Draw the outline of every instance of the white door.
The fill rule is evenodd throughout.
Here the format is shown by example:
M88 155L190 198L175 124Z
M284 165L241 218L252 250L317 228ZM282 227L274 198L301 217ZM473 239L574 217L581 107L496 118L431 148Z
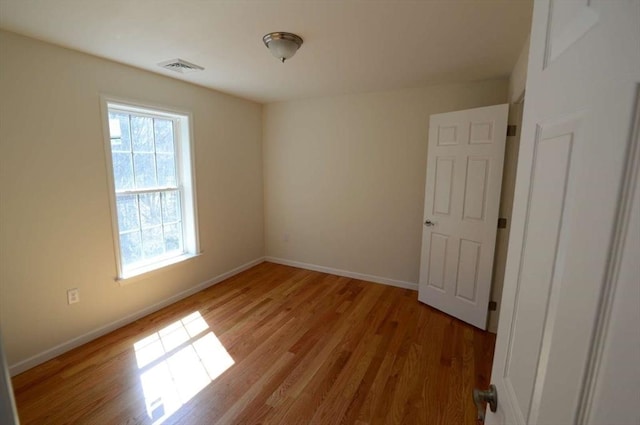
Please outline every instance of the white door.
M426 185L419 290L418 300L482 329L486 328L501 187L508 111L508 104L433 115L430 119Z
M639 423L640 359L639 305L640 258L630 259L629 254L638 255L640 217L630 212L638 176L638 129L632 130L640 76L640 0L540 0L534 2L534 9L524 111L511 230L492 379L497 388L499 410L494 414L488 413L487 424L544 424ZM614 338L624 341L629 350L620 350ZM624 331L613 338L611 325ZM617 382L606 381L606 376L619 376ZM625 322L619 320L621 311L626 312ZM615 352L620 360L611 362Z

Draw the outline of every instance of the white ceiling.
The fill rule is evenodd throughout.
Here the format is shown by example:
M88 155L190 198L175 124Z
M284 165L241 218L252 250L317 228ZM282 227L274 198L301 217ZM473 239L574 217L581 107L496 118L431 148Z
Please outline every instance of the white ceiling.
M353 93L412 87L444 82L480 80L508 76L529 32L532 0L469 0L377 1L327 0L323 1L191 0L0 0L0 28L29 36L260 102L269 102L348 93ZM262 35L274 31L294 32L305 40L295 57L283 64L273 57L262 44ZM156 63L175 58L181 58L205 67L205 72L181 74L159 68Z

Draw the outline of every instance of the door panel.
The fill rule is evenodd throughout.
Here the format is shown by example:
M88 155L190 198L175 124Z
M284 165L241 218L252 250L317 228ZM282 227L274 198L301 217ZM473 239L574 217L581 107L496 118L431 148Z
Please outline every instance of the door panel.
M433 207L433 215L449 215L451 210L451 197L453 186L455 157L437 157L436 162L435 191Z
M431 247L429 260L428 285L439 290L444 291L445 289L445 274L447 259L447 247L448 237L434 232L431 235Z
M480 260L480 255L481 243L464 239L460 239L460 243L457 278L456 283L456 297L470 302L475 304L478 279L478 272Z
M419 294L419 300L485 330L491 281L505 145L508 104L433 115L430 119L429 150L425 196L425 225L423 233Z
M493 144L493 122L472 122L470 125L470 144Z
M529 302L515 305L514 314L514 329L509 342L510 349L505 374L511 382L521 410L526 418L529 411L545 316L548 309L556 259L563 257L565 253L558 253L558 246L561 230L568 231L568 223L562 223L568 179L572 138L572 134L563 134L556 137L550 137L539 141L534 149L534 166L529 199L529 215L525 223L525 247L522 252L520 278L517 284L520 296Z
M458 139L459 129L457 125L439 125L437 129L437 135L438 133L437 142L437 146L447 146L458 145Z
M548 23L548 30L543 69L545 69L598 23L599 14L590 5L590 0L568 0L556 1L551 1L549 6Z
M488 179L490 158L478 158L470 157L467 162L466 179L465 185L463 213L463 220L475 220L484 221L485 217L486 191L489 184Z

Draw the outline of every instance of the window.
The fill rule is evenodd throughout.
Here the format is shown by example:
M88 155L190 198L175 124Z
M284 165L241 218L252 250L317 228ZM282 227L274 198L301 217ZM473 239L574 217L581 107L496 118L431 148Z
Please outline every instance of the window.
M188 115L111 102L106 101L108 125L108 166L111 170L113 194L112 205L115 232L114 236L117 256L118 277L122 279L141 274L193 256L197 253L197 238Z

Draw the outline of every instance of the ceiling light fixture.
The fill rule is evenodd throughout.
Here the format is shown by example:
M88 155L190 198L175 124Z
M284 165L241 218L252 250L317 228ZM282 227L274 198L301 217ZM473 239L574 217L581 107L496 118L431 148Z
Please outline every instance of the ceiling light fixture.
M295 34L284 32L274 32L266 34L263 38L263 41L266 47L269 49L273 56L284 62L292 57L303 43L302 38Z

